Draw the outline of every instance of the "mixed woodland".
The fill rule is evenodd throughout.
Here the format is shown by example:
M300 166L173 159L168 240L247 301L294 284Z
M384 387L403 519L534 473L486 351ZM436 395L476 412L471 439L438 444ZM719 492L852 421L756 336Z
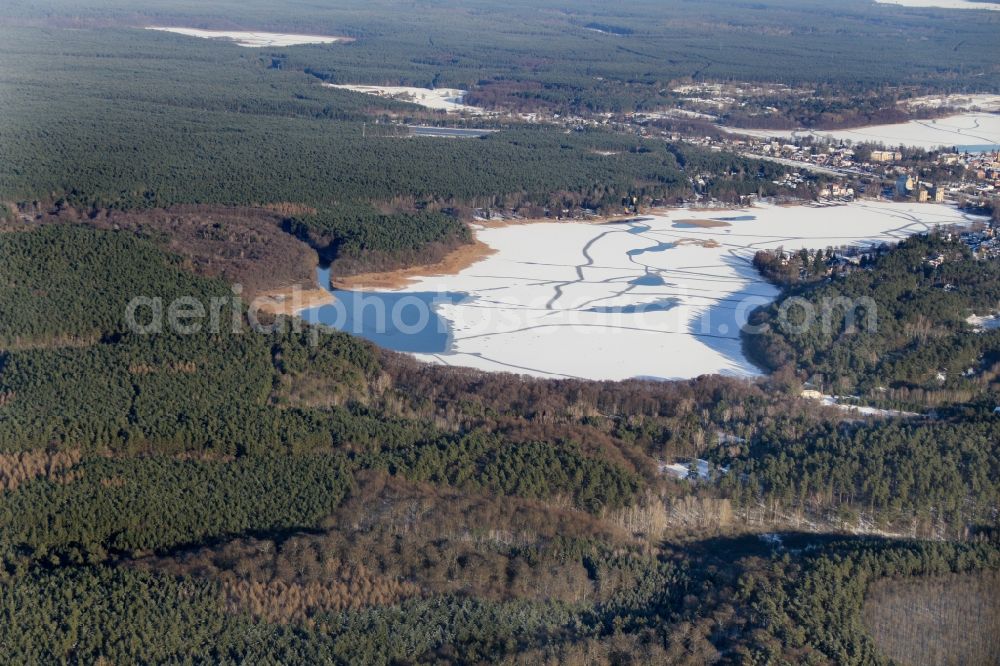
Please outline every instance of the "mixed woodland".
M565 130L511 121L481 140L401 138L394 125L442 120L413 105L322 87L320 81L460 86L558 112L632 110L660 104L670 81L715 77L829 86L839 94L902 84L940 90L993 85L997 72L967 64L969 48L990 54L992 21L965 27L959 48L935 38L955 26L947 14L849 4L813 33L799 3L770 0L737 21L718 8L668 5L653 23L654 2L614 15L585 2L572 11L538 3L435 5L401 15L369 3L324 10L294 3L279 17L268 2L239 2L242 27L347 35L353 43L257 50L135 29L147 22L233 27L200 5L52 2L0 9L0 579L0 642L10 663L475 663L546 664L743 663L876 664L913 659L907 617L929 598L941 600L924 627L966 626L978 615L989 638L1000 558L996 331L976 332L964 319L1000 301L998 266L942 235L913 238L841 269L833 251L793 258L794 271L767 255L755 262L783 291L777 303L754 314L761 333L746 338L747 351L771 373L755 382L712 375L682 382L550 380L426 365L348 335L282 316L254 321L246 300L267 289L310 282L318 260L342 274L423 263L472 240L465 222L477 209L557 215L614 210L628 194L650 203L779 194L780 165L597 129ZM826 331L789 326L782 305L865 297L879 309L878 328L864 328L865 314L834 310ZM860 415L799 397L805 385L914 413L905 418ZM157 301L202 304L182 327L158 325ZM922 654L956 647L954 632L926 630ZM707 462L708 478L674 478L665 465ZM995 644L966 642L968 664L995 654ZM904 77L893 63L920 52ZM838 58L786 57L828 50Z
M341 663L512 661L533 662L706 661L773 660L854 663L883 659L864 626L866 585L892 577L971 575L1000 565L994 522L998 480L996 420L989 409L965 406L933 419L857 421L789 394L781 375L760 384L715 377L676 383L556 381L427 366L345 334L308 328L281 317L267 334L228 325L244 312L225 282L187 270L182 259L134 231L56 222L2 234L4 349L0 362L0 550L8 643L14 661L325 660ZM122 298L144 287L226 300L225 327L192 333L133 331L124 320ZM719 472L706 481L674 480L660 473L661 462L707 458ZM810 531L884 531L894 538L810 535Z

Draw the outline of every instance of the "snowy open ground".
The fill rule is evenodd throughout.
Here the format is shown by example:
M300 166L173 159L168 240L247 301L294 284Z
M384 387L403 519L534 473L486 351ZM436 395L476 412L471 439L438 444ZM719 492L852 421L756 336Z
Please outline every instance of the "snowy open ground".
M926 95L905 100L900 104L910 109L933 109L947 107L962 110L972 110L979 111L1000 112L1000 94L991 94L977 93L972 94Z
M973 314L966 319L966 322L976 330L979 331L993 330L1000 329L1000 315L995 314L991 315L983 315L981 316Z
M465 300L451 298L435 307L439 317L450 324L452 340L448 352L414 354L424 361L543 376L618 380L632 377L689 378L708 373L749 376L760 373L742 354L738 328L752 309L775 299L778 290L764 281L749 263L756 249L783 247L787 250L895 241L938 225L969 221L959 210L945 205L860 202L838 206L757 207L739 210L674 210L612 224L544 223L480 229L477 236L497 252L456 275L425 278L391 295L436 293L469 294Z
M225 39L235 42L238 46L251 47L277 47L310 44L333 43L351 40L345 37L258 32L205 30L179 27L168 27L150 26L145 29L169 32L192 37L211 39Z
M463 104L463 99L467 91L447 88L429 89L416 87L398 86L380 86L345 84L333 84L323 83L324 86L386 97L417 104L426 108L456 112L464 111L472 113L481 113L483 109Z
M992 3L974 2L967 0L875 0L875 2L883 4L893 4L907 7L926 8L963 9L994 10L1000 10L1000 5Z
M724 128L727 132L760 137L788 138L810 135L840 141L883 143L887 146L894 147L901 145L929 149L941 147L995 145L1000 144L1000 115L988 113L965 113L932 120L915 120L897 124L862 127L852 129L827 131L819 130L751 130Z

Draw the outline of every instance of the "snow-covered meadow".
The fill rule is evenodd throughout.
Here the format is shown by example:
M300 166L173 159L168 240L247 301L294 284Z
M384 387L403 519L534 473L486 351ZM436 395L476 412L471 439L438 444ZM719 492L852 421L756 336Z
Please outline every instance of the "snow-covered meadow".
M792 138L810 135L836 141L880 143L890 147L903 146L930 149L945 147L993 146L1000 145L1000 115L991 113L963 113L942 118L926 120L914 120L903 123L838 130L752 130L724 128L727 132L765 138Z
M381 294L405 308L405 296L415 308L439 293L433 320L448 324L443 336L449 343L440 353L415 353L425 361L542 376L620 379L636 377L689 378L708 373L749 376L760 373L742 354L739 329L753 309L774 300L778 290L764 281L749 263L758 249L783 247L787 250L894 241L939 225L967 221L959 210L945 205L860 202L837 206L756 207L740 210L673 210L613 223L552 222L479 229L478 237L497 252L455 275L423 278L401 290Z
M404 86L381 86L346 84L335 84L323 83L324 86L375 95L413 103L430 109L457 112L482 113L482 109L464 104L463 99L467 91L457 89L443 88L432 89Z
M307 44L321 44L351 41L349 37L308 35L262 32L206 30L180 27L170 27L150 26L145 29L175 33L192 37L208 39L220 39L234 42L240 46L257 48L262 47L280 47Z
M973 93L971 94L943 94L919 96L902 101L900 104L910 110L925 109L936 109L948 107L956 110L975 111L1000 112L1000 94Z

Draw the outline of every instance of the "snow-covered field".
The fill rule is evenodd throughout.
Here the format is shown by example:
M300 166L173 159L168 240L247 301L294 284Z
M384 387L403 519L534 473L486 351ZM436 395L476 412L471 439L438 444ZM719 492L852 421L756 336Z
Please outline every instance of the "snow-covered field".
M994 10L1000 10L1000 5L992 3L976 2L972 2L968 0L875 0L875 2L883 4L891 4L909 7L926 8L965 9Z
M993 315L979 316L972 314L965 321L977 331L995 330L1000 328L1000 315Z
M727 132L760 137L788 138L811 135L837 141L866 142L877 142L892 147L901 145L928 149L955 146L979 146L1000 144L1000 115L988 113L965 113L932 120L915 120L897 124L873 126L842 130L751 130L724 128Z
M417 104L427 108L452 112L460 112L481 113L483 109L463 104L463 99L467 91L447 88L431 89L402 86L379 86L344 84L331 84L325 83L324 86L386 97Z
M717 120L717 116L701 112L684 109L676 108L655 112L650 112L635 114L636 116L655 120L680 117L681 118L692 118L713 121Z
M820 399L821 404L838 408L842 411L855 413L866 416L911 418L921 416L917 413L897 410L884 409L861 405L857 405L850 402L842 402L838 396L827 395L823 395Z
M674 210L611 224L543 223L479 229L478 237L498 252L455 275L424 278L391 296L409 293L414 301L435 293L469 294L465 300L449 297L435 307L441 318L451 324L451 345L447 352L415 354L425 361L542 376L622 379L635 377L688 378L710 373L744 376L759 374L742 353L738 330L754 308L772 301L778 292L749 265L755 250L767 248L816 248L899 239L938 225L965 222L962 212L944 205L859 202L841 206L759 207L740 210Z
M996 112L1000 112L1000 94L976 94L930 95L912 98L901 102L901 105L909 109L934 109L948 107L960 110L970 110Z
M251 47L279 47L306 44L318 44L351 41L346 37L273 33L265 32L228 31L205 30L179 27L170 27L150 26L145 29L169 32L192 37L211 39L223 39L235 42L238 46Z

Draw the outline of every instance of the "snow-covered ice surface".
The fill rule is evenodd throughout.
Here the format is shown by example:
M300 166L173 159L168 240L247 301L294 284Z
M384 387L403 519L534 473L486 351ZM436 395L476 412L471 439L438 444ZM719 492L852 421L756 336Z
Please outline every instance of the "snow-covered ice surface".
M790 138L810 135L840 141L883 143L889 147L903 146L929 149L955 146L962 147L971 146L975 147L1000 145L1000 115L989 113L964 113L931 120L915 120L897 124L872 126L841 130L749 130L723 127L727 132L759 137Z
M463 99L467 91L456 89L441 88L435 89L401 86L380 86L345 84L335 84L323 83L324 86L375 95L413 103L427 108L452 112L466 111L472 113L481 113L483 110L476 107L463 104Z
M318 44L350 41L347 37L291 34L261 32L205 30L179 27L171 27L149 26L148 30L164 31L192 37L211 39L223 39L233 41L239 46L250 47L277 47L307 44Z
M553 222L479 229L478 237L497 252L453 276L426 277L391 295L449 294L434 310L450 327L450 346L444 353L417 353L415 357L431 362L542 376L617 380L636 377L689 378L710 373L740 376L760 374L742 353L738 330L754 308L772 301L778 292L751 267L752 255L759 249L783 247L787 250L898 240L938 225L968 222L959 210L946 205L859 202L838 206L757 207L739 210L673 210L614 223ZM729 226L705 226L706 220Z
M1000 10L1000 4L981 2L972 2L968 0L875 0L875 2L882 4L891 4L908 7L925 8L964 9L993 10Z

